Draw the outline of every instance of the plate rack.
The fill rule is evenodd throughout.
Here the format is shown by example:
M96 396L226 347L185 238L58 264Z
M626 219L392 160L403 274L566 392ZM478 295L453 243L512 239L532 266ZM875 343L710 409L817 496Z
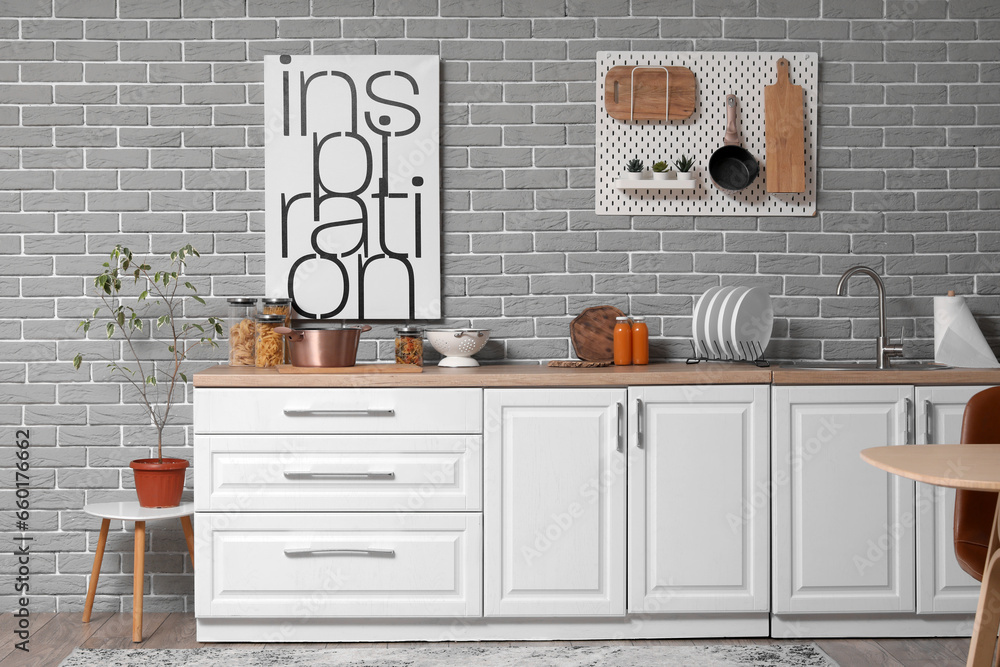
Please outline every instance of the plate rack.
M706 341L699 341L697 347L693 339L689 340L692 350L692 356L686 360L686 364L696 364L702 362L750 363L758 367L770 367L770 362L763 357L764 350L754 341L745 342L740 340L735 350L726 342L725 349L720 349L717 341L713 341L710 347ZM699 347L710 351L710 356L699 355L697 351Z

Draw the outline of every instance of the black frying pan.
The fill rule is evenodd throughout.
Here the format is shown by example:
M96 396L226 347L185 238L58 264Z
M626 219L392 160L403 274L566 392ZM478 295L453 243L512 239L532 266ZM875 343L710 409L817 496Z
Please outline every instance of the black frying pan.
M740 140L736 125L736 114L737 98L733 95L726 95L727 125L723 145L712 154L709 163L709 173L716 186L721 189L736 191L744 189L752 183L759 173L759 165L755 157L740 145Z

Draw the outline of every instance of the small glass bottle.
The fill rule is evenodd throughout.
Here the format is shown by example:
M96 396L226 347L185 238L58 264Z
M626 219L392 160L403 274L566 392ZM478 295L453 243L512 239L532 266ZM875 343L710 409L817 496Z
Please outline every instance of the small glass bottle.
M632 341L632 363L636 365L648 365L649 361L649 345L648 328L645 322L645 318L637 316L633 318L632 331L631 329Z
M261 312L264 314L283 315L284 319L284 324L280 326L291 327L291 299L282 297L269 297L262 299L262 308ZM290 364L290 346L286 345L283 359L283 363Z
M274 330L278 327L284 326L285 318L282 314L275 314L259 313L256 318L255 351L255 365L259 368L272 368L284 362L285 338Z
M229 344L229 366L253 366L255 362L254 344L255 334L256 299L251 297L234 297L228 299L228 317L227 324Z
M616 317L616 324L613 335L614 364L617 366L632 365L632 336L629 318L625 316Z
M401 364L423 366L423 331L420 327L412 326L404 326L395 329L396 336L395 341L395 360L397 364Z

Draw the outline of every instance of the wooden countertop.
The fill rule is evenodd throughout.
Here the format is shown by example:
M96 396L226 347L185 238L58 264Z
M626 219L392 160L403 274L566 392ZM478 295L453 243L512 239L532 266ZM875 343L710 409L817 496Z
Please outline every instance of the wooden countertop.
M681 361L638 366L591 368L552 368L541 365L507 363L468 368L443 368L428 365L421 373L395 373L390 371L373 374L298 374L280 373L273 369L219 365L194 374L195 387L569 387L648 385L750 384L798 385L860 385L867 384L958 385L1000 385L1000 369L886 370L811 370L785 366L758 368L748 364L703 363L688 365Z
M428 365L421 373L327 374L300 374L280 373L275 370L220 365L194 374L195 387L571 387L649 385L746 384L767 384L771 382L771 370L750 365L691 364L675 362L637 366L590 368L554 368L540 365L512 364L485 365L473 368L444 368Z
M867 384L930 385L991 385L1000 384L1000 369L984 369L952 368L936 370L876 370L870 369L848 370L814 370L798 368L791 366L773 366L772 371L772 385L863 385Z

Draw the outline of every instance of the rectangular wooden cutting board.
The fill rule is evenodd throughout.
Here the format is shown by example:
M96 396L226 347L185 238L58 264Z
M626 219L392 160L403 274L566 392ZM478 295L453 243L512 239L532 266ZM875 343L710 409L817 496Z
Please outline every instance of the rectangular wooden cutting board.
M383 363L359 364L349 367L296 367L286 364L278 365L277 369L279 373L296 374L368 374L391 373L422 373L423 367L407 364Z
M805 178L804 124L803 90L801 86L791 84L789 78L789 61L782 57L776 63L777 79L776 84L764 86L765 115L766 189L768 193L801 193L806 191Z
M605 79L605 108L611 117L620 120L677 120L689 118L695 109L695 91L696 81L694 73L686 67L641 67L632 75L637 66L617 66L610 69ZM667 76L663 73L665 68L669 74L669 109L666 108L667 98ZM634 109L632 103L633 94L635 98Z

